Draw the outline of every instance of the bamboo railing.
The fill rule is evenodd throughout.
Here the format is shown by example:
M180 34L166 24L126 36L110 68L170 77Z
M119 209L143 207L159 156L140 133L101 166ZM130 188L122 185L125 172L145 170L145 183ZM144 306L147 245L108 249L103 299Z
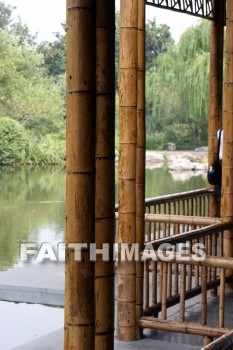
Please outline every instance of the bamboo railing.
M228 333L215 340L206 346L201 349L202 350L233 350L233 331L232 331Z
M159 261L152 261L146 260L144 263L144 309L143 313L148 316L156 314L161 311L164 300L162 300L162 296L165 297L167 306L172 306L180 302L180 298L184 298L188 299L200 293L202 284L201 277L201 270L199 266L187 266L185 271L186 285L185 291L181 288L180 279L184 278L184 270L175 263L168 264L166 273L167 277L166 286L166 294L163 290L163 277L164 273L162 265ZM192 253L192 247L195 243L202 244L205 248L205 254L217 257L223 257L223 232L233 227L233 223L225 223L223 224L211 225L206 227L188 232L181 233L174 236L162 238L155 241L150 242L150 246L156 251L164 244L170 244L173 248L173 253L180 253L182 248L180 244L185 243L183 252L186 254ZM218 270L215 266L207 269L207 289L216 289L220 283Z
M215 195L214 190L206 189L202 189L198 190L190 191L179 193L152 198L146 200L146 214L156 214L187 216L204 217L208 217L209 207L209 203L210 197ZM162 222L162 216L159 220L146 220L145 235L145 242L172 235L202 227L208 225L204 223L200 224L195 224L192 222L188 222L184 220L183 222Z
M213 225L204 228L181 234L172 237L160 239L151 243L156 255L156 259L152 260L151 254L143 252L144 264L144 307L143 316L140 320L140 324L142 328L146 328L191 334L202 335L206 338L204 345L209 343L213 338L222 336L231 330L224 327L225 321L225 283L232 281L232 276L226 275L226 270L232 268L233 258L223 258L223 233L227 230L232 230L233 222L221 224ZM207 294L209 290L219 291L219 311L218 324L214 325L209 325L207 321L208 309ZM201 309L199 322L195 324L187 321L185 311L187 300L200 294L200 299ZM203 259L197 261L196 257L190 254L193 252L188 248L185 255L181 255L180 244L186 242L190 247L196 242L205 244L207 256ZM174 320L168 319L168 308L180 302L180 308L178 320ZM163 257L170 253L159 250L159 247L164 243L172 245L173 249L172 255L169 261L164 261L160 255L161 253Z
M212 218L208 217L209 211L209 206L210 198L215 195L215 191L212 189L201 189L199 190L189 191L185 192L162 196L146 199L145 204L145 242L149 242L164 237L168 237L172 235L188 231L206 226L210 224L217 223ZM116 219L118 219L118 206L115 207L116 213ZM193 220L188 218L186 216L193 217Z
M153 300L155 304L153 310L155 317L150 317L148 310L145 310L144 315L140 320L140 324L142 328L146 328L197 335L201 335L210 338L220 337L232 330L224 327L225 321L225 283L233 278L225 275L226 269L232 268L233 258L225 258L213 256L207 256L203 261L198 261L188 254L185 259L180 253L176 253L173 259L169 262L161 261L159 257L157 262L152 262L155 264L160 264L160 296L159 301ZM207 291L214 286L219 286L219 311L218 324L213 324L213 319L210 326L207 322L208 310ZM188 322L188 318L185 313L187 299L200 293L201 308L199 323L194 323ZM171 295L172 286L171 281L172 270L174 266L178 266L178 287L179 289L176 300ZM189 289L190 273L189 273L191 266L191 271L196 267L201 270L201 274L198 274L199 286L193 289ZM168 319L168 308L177 302L181 303L180 304L179 320ZM216 269L216 279L209 281L208 271L210 270L213 273ZM148 265L149 260L144 263ZM157 316L160 311L160 317Z

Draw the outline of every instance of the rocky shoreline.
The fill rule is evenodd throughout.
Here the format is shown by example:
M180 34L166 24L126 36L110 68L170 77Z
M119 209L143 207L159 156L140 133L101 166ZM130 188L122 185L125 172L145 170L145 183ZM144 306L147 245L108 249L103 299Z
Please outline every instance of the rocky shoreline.
M178 172L187 171L201 171L206 172L208 165L208 156L207 151L170 151L172 152L166 151L146 151L146 168L148 169L159 168L157 167L167 166L170 171L180 171Z

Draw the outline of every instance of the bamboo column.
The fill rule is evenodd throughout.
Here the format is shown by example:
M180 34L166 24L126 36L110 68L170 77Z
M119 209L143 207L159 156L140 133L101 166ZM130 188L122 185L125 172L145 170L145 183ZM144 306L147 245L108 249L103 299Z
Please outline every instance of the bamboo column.
M137 38L138 16L138 0L121 0L120 29L120 55L119 78L120 82L119 91L120 123L120 138L119 142L120 146L119 165L119 219L118 240L119 244L124 243L128 244L129 249L131 249L132 243L136 242L136 157L137 135ZM118 338L122 340L136 340L136 331L137 327L136 312L136 265L135 261L121 261L119 255L118 266Z
M108 243L110 248L109 261L104 261L101 255L97 256L95 271L96 326L95 350L110 350L114 348L114 275L113 252L113 245L115 241L115 144L114 140L115 126L115 54L114 50L115 24L115 0L96 0L97 13L96 22L97 27L96 31L97 55L96 78L96 90L97 95L96 104L96 221L95 225L96 233L96 245L97 249L102 249L103 244Z
M95 241L95 147L96 75L96 40L95 31L96 13L94 0L67 0L67 181L66 204L67 215L66 238L66 243L89 243ZM90 261L90 253L89 248L82 252L82 261L75 261L75 253L74 249L68 249L66 255L65 274L65 340L64 349L94 350L95 333L95 300L94 288L95 268L94 263Z
M222 126L222 102L223 96L222 92L223 88L223 54L224 32L224 27L225 1L213 0L215 20L211 22L210 47L210 70L209 93L208 140L208 163L210 167L217 158L217 148L218 143L217 138L217 132ZM210 196L209 201L209 216L218 217L220 216L220 201L218 196Z
M143 250L144 245L145 209L145 133L146 135L145 128L145 8L146 10L145 0L138 0L138 22L137 41L138 45L137 52L138 57L137 64L137 130L136 171L136 242L139 244L140 250ZM136 262L136 320L139 320L142 315L143 305L143 262ZM142 335L142 328L137 328L137 339L141 339Z
M233 0L228 0L227 3L226 30L225 60L225 74L224 97L224 116L223 125L224 129L223 148L222 175L222 204L221 208L222 212L222 218L224 222L233 220ZM224 231L224 256L229 257L233 257L233 235L232 231ZM227 274L229 274L228 270Z

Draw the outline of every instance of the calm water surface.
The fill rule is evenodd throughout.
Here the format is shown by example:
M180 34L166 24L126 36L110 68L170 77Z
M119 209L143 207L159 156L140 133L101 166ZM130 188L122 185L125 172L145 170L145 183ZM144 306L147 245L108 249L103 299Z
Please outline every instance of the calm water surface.
M19 264L19 242L32 242L40 244L42 242L51 242L56 243L64 241L65 223L65 169L58 167L52 167L50 168L23 168L19 169L7 168L0 168L0 182L1 186L0 195L0 270L6 270ZM172 176L164 167L146 171L146 197L149 197L207 187L205 175L190 176L195 174L194 173ZM117 195L117 182L116 184L116 197Z

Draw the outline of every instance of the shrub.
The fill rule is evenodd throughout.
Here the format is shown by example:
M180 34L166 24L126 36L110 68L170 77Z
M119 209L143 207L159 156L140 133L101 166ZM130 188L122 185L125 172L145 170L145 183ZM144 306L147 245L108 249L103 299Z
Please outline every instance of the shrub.
M194 148L194 146L192 142L192 136L190 128L185 124L175 123L166 127L166 138L167 142L171 142L176 144L177 149L190 149Z
M65 139L59 135L48 134L41 139L34 141L30 141L29 148L29 157L28 162L33 164L44 165L52 165L64 163L66 156L66 152Z
M163 148L165 141L165 136L163 132L157 132L153 135L147 135L146 140L146 149L149 150L161 150Z
M0 164L5 165L10 165L18 163L22 163L26 160L28 149L28 141L26 132L23 126L17 121L11 118L7 117L1 117L0 120Z

